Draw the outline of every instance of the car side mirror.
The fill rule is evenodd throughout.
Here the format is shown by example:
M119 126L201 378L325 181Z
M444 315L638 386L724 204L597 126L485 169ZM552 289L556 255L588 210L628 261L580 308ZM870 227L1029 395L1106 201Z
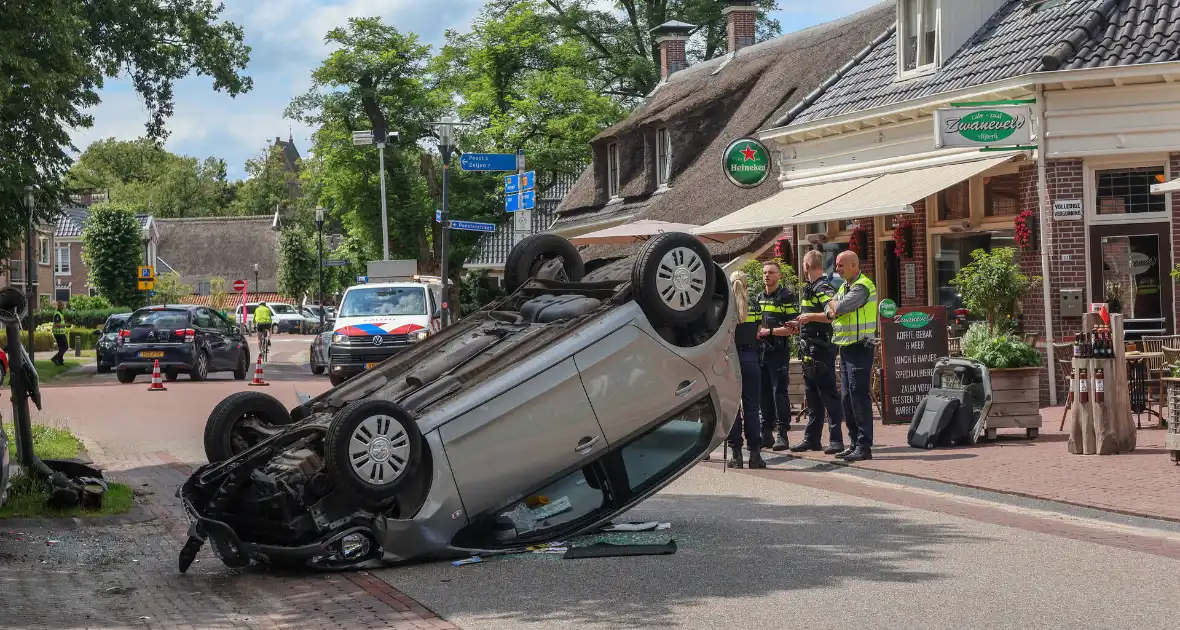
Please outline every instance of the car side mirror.
M436 312L431 316L432 318L433 319L437 319L441 320L441 312Z

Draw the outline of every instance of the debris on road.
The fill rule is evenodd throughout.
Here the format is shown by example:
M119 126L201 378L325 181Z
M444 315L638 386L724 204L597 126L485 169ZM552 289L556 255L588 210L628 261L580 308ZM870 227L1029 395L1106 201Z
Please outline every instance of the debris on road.
M663 523L655 521L649 522L633 522L617 524L609 524L601 528L600 531L607 532L629 532L656 531L670 529L671 523Z
M671 539L663 545L647 544L617 544L601 542L592 544L587 546L575 547L566 552L563 558L570 559L597 558L654 555L670 555L676 553L677 547L675 540Z

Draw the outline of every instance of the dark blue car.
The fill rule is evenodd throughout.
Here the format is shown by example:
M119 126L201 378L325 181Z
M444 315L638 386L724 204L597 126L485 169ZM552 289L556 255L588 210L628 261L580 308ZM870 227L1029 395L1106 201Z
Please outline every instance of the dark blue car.
M206 307L193 305L146 306L134 312L119 333L117 344L117 360L116 373L120 383L132 383L138 374L151 374L155 361L159 362L161 371L168 380L175 380L180 373L187 373L192 380L204 380L210 373L232 371L236 379L244 381L249 370L250 352L246 336L217 312Z
M117 355L119 330L123 327L132 313L120 313L109 316L96 342L97 373L108 373L117 365Z

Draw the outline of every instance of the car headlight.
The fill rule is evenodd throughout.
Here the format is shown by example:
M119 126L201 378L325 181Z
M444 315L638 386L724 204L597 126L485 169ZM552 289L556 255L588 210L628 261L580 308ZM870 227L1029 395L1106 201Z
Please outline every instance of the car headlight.
M428 330L419 330L409 333L408 338L409 342L419 342L425 340L428 335Z
M332 335L332 343L337 344L341 344L346 343L347 339L347 335L337 333Z

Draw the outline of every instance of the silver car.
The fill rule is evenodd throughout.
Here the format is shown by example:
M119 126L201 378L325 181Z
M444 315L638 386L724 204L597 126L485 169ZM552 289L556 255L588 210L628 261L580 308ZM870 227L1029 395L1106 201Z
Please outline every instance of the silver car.
M739 320L724 273L698 239L685 233L664 233L649 240L634 258L584 262L567 240L548 233L525 238L508 255L505 278L509 295L400 354L288 412L278 400L256 391L234 393L216 406L205 428L205 447L210 463L198 468L178 491L192 522L179 564L184 572L207 541L225 564L237 568L253 563L317 569L370 568L408 561L512 550L593 530L660 490L711 452L731 430L739 404L741 386L733 333Z

